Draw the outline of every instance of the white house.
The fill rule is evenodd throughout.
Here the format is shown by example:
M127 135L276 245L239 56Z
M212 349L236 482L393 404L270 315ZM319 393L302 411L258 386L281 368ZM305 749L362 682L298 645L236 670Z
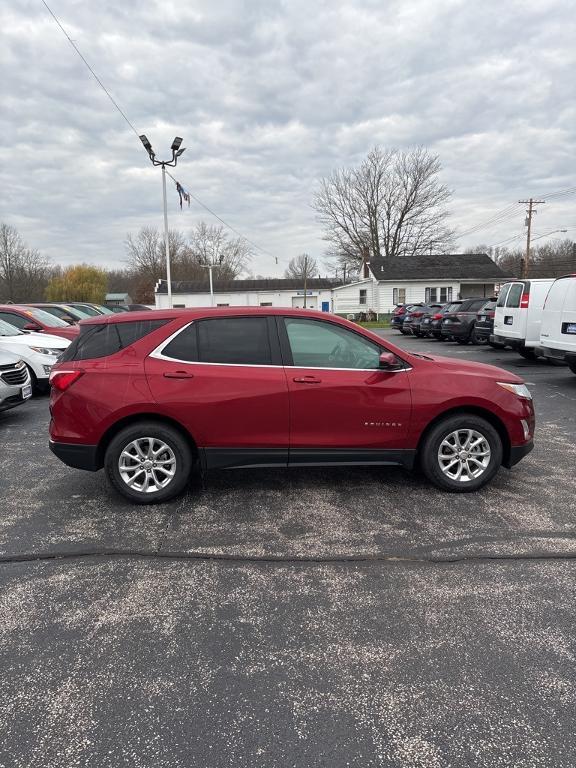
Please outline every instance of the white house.
M377 314L390 314L399 303L436 302L447 302L461 298L493 296L498 286L510 278L485 254L441 254L419 257L409 257L391 261L381 258L373 258L362 266L362 279L350 284L334 287L332 291L333 301L333 312L341 315L373 312Z
M305 295L302 280L279 279L261 279L214 281L214 306L259 306L303 308ZM208 281L181 281L172 283L172 302L174 308L197 307L209 307L212 303ZM307 280L306 297L306 308L327 312L333 312L332 291L339 282L326 278L316 278ZM155 287L155 308L168 308L167 285L166 280L160 280Z

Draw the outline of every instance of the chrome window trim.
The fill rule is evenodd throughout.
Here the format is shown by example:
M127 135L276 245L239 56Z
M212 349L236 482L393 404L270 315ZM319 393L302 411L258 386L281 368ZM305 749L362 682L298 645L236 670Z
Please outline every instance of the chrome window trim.
M167 356L162 354L164 348L175 338L188 327L194 324L194 320L178 329L156 347L153 351L148 354L148 357L165 361L193 365L229 367L254 368L265 368L299 370L353 371L374 373L375 372L400 373L412 370L412 366L391 370L376 368L364 369L350 368L322 367L286 365L238 363L220 363L197 361L184 360Z

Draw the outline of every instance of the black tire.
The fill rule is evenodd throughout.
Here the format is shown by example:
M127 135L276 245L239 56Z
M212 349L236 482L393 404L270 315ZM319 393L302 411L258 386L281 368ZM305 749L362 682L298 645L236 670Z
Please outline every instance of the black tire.
M473 345L481 345L485 344L485 339L482 337L478 336L475 328L473 328L470 335L470 340Z
M447 417L432 427L425 437L420 447L419 454L420 465L424 474L429 481L440 489L457 493L469 492L477 490L492 480L497 473L502 462L503 452L502 441L497 431L488 421L477 415L465 413ZM488 464L479 476L463 481L452 478L443 471L438 454L443 440L456 431L473 430L481 435L488 444L490 449Z
M572 373L576 374L576 360L568 360L567 363L569 368Z
M39 382L34 372L31 367L27 365L28 370L30 377L33 395L44 395L49 391L50 387L48 381Z
M522 348L517 350L522 357L527 360L534 361L536 360L536 356L535 352L533 348Z
M454 340L460 345L468 345L470 341L470 337L464 338L460 338L456 337Z
M490 341L488 341L488 345L493 348L496 349L504 349L505 347L505 345L503 344Z
M194 461L193 453L187 441L178 430L168 425L152 421L143 421L131 425L120 431L111 441L106 451L104 464L107 477L114 489L124 497L137 504L161 503L175 497L183 491L189 481ZM162 443L169 449L159 455L159 461L174 462L174 475L165 486L149 492L130 487L121 475L119 464L121 454L133 441L140 440L144 441L149 438ZM134 468L146 473L153 478L159 478L162 483L167 478L163 469L150 467L141 470L136 462Z

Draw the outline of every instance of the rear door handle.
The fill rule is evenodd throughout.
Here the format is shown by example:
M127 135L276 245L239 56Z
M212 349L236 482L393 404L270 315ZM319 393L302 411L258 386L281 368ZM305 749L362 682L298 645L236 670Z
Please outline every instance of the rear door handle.
M194 377L194 374L190 373L186 371L170 371L163 374L164 378L183 379L190 379Z
M314 384L321 384L322 380L314 376L306 376L302 377L293 377L293 381L297 383Z

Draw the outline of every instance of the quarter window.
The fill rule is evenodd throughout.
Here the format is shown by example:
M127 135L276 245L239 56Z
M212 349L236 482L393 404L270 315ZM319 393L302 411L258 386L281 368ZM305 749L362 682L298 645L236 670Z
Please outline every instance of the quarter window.
M84 360L105 357L116 353L134 343L148 334L166 324L168 320L157 320L151 321L144 320L139 321L80 326L80 333L59 358L62 362L77 360Z
M375 344L348 330L326 322L300 319L286 318L285 323L294 366L308 367L364 369L378 369L381 349Z

